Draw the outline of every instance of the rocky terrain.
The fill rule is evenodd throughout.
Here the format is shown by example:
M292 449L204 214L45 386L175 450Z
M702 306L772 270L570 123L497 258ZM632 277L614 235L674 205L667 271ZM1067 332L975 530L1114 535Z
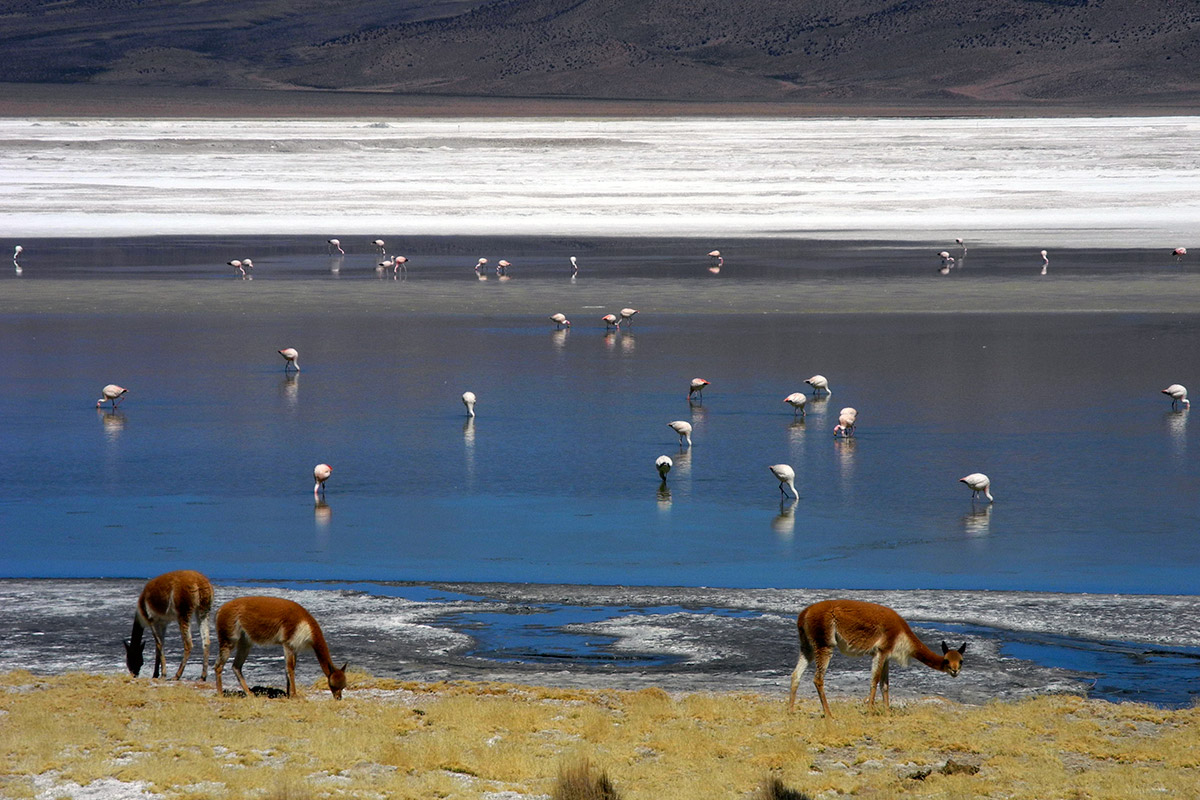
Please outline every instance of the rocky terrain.
M102 84L133 87L350 90L444 97L558 98L703 102L997 104L1195 106L1200 88L1200 5L1190 0L1149 0L1135 4L1106 0L495 0L359 0L343 4L297 0L69 0L51 4L30 0L0 2L0 82L11 84Z

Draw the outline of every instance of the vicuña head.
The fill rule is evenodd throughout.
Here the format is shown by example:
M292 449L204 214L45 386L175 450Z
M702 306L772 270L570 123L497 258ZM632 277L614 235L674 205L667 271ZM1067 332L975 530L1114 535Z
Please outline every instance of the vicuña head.
M839 599L819 602L804 609L797 618L800 653L790 684L789 711L793 708L800 678L810 661L815 664L814 681L825 716L833 718L824 690L824 676L835 647L850 656L871 655L873 660L868 704L873 707L877 689L881 686L885 706L890 708L888 664L893 660L903 665L913 658L936 670L955 676L960 672L967 643L953 650L943 641L940 655L920 641L896 611L883 605L855 600Z

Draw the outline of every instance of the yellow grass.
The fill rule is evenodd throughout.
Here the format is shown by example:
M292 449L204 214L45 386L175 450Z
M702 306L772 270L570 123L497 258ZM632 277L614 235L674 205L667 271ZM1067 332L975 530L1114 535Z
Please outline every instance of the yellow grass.
M852 795L874 798L1200 798L1200 709L1168 711L1132 704L1116 705L1070 697L1047 697L975 707L937 701L911 702L888 713L869 713L861 701L833 701L837 720L825 721L814 699L803 699L789 716L782 687L778 696L719 694L669 695L662 691L570 690L482 683L399 683L354 673L344 701L335 703L317 682L301 700L217 697L211 685L77 674L47 678L17 671L0 677L0 797L34 797L33 775L54 785L87 784L103 778L146 782L152 791L170 798L259 798L285 800L336 797L373 798L483 798L498 791L545 797L557 792L575 764L607 778L621 799L755 798L770 778L816 799Z

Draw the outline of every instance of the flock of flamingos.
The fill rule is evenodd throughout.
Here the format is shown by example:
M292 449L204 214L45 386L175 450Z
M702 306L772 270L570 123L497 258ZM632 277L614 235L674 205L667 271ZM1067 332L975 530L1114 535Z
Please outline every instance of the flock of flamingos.
M960 672L967 643L952 649L943 640L940 654L920 641L902 617L886 605L837 598L810 605L797 618L800 653L790 681L789 710L793 709L800 679L810 663L814 665L813 679L825 716L833 717L824 690L824 676L835 647L848 655L872 657L869 703L873 708L878 690L889 707L889 661L904 665L913 659L953 677ZM269 596L243 596L224 603L216 613L218 649L214 670L217 694L223 694L222 673L232 653L232 669L247 697L252 693L241 670L253 645L279 645L284 649L288 698L301 694L295 678L296 653L312 649L335 699L340 699L347 684L345 665L336 667L319 624L311 614L295 601ZM153 677L167 677L163 641L167 625L174 620L180 628L184 650L173 679L180 680L192 650L191 619L200 626L203 645L202 681L207 681L210 646L209 618L214 600L213 586L203 574L190 570L168 572L147 582L138 599L130 639L125 641L127 669L136 677L144 664L143 632L149 628L155 643ZM971 489L973 501L980 493L991 503L990 480L984 473L973 473L958 480ZM781 495L786 485L798 499L793 467L776 463L768 468L778 481ZM853 437L858 411L849 407L841 409L834 436ZM114 409L129 391L112 383L103 387L97 406L109 403ZM602 318L607 328L631 326L636 309L626 308ZM407 273L407 257L395 255L378 263L377 272ZM1160 391L1171 398L1172 406L1190 407L1185 386L1174 384ZM322 492L333 468L323 463L314 467L314 496ZM667 423L680 436L680 447L691 446L692 424L680 420ZM829 380L816 374L805 381L816 395L831 396ZM797 416L805 411L807 396L800 391L783 398ZM688 401L701 400L708 380L694 377L689 384ZM278 351L285 360L285 370L299 370L297 349L286 347ZM655 466L664 484L674 463L665 453L656 459ZM248 258L227 262L243 277L248 279L253 262ZM468 391L461 396L469 416L475 417L476 395ZM710 251L710 271L718 272L725 262L719 250ZM957 263L948 251L941 251L943 275ZM565 315L557 313L548 318L560 329L572 325ZM511 264L501 259L496 266L496 276L503 281ZM329 251L344 254L339 239L327 239ZM488 260L480 257L474 269L482 281ZM376 238L371 244L386 257L385 241ZM13 254L14 265L20 274L19 257L23 249L19 244ZM1188 253L1182 246L1172 251L1177 261ZM1047 251L1041 250L1043 275L1049 264ZM577 259L571 256L572 278L579 273ZM960 237L961 258L968 249Z

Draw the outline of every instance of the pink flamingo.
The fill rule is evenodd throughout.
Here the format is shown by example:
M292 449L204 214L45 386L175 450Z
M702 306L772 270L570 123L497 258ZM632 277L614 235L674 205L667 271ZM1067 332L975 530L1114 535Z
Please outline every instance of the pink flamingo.
M298 351L294 348L289 347L277 351L285 360L285 372L294 367L297 372L301 370L298 365Z
M408 260L405 256L396 255L393 260L393 271L395 276L402 269L407 276L407 269L406 265Z
M317 465L314 469L313 475L316 482L314 488L314 497L317 497L318 493L323 493L325 483L331 475L332 471L332 466L322 463Z
M1040 254L1043 260L1043 265L1041 270L1041 274L1043 275L1047 274L1048 267L1049 263L1047 250L1040 250Z
M1186 247L1178 247L1173 250L1173 255L1175 256L1176 262L1180 262L1183 257L1187 255L1187 251ZM21 248L18 247L18 253ZM15 261L15 255L14 258Z
M103 387L101 398L97 400L96 407L98 408L105 402L110 402L114 410L128 390L115 384L110 384Z
M711 383L708 380L700 378L693 378L690 382L688 397L690 403L693 395L696 394L702 403L703 389Z
M331 238L327 240L329 253L332 254L333 249L336 248L337 252L343 255L345 254L340 245L340 240L336 238Z
M556 324L556 330L560 330L564 327L569 328L571 324L570 320L566 318L564 314L560 313L555 313L548 318Z
M807 401L807 396L802 392L795 392L784 398L784 402L792 406L794 410L794 416L805 414L805 408Z
M376 247L381 255L386 255L385 244L384 240L380 239L375 239L372 243L374 247Z
M606 329L617 328L619 330L620 322L616 315L610 313L605 315L601 319L606 325Z
M723 258L719 250L714 250L707 253L712 260L711 266L719 269L723 264Z

